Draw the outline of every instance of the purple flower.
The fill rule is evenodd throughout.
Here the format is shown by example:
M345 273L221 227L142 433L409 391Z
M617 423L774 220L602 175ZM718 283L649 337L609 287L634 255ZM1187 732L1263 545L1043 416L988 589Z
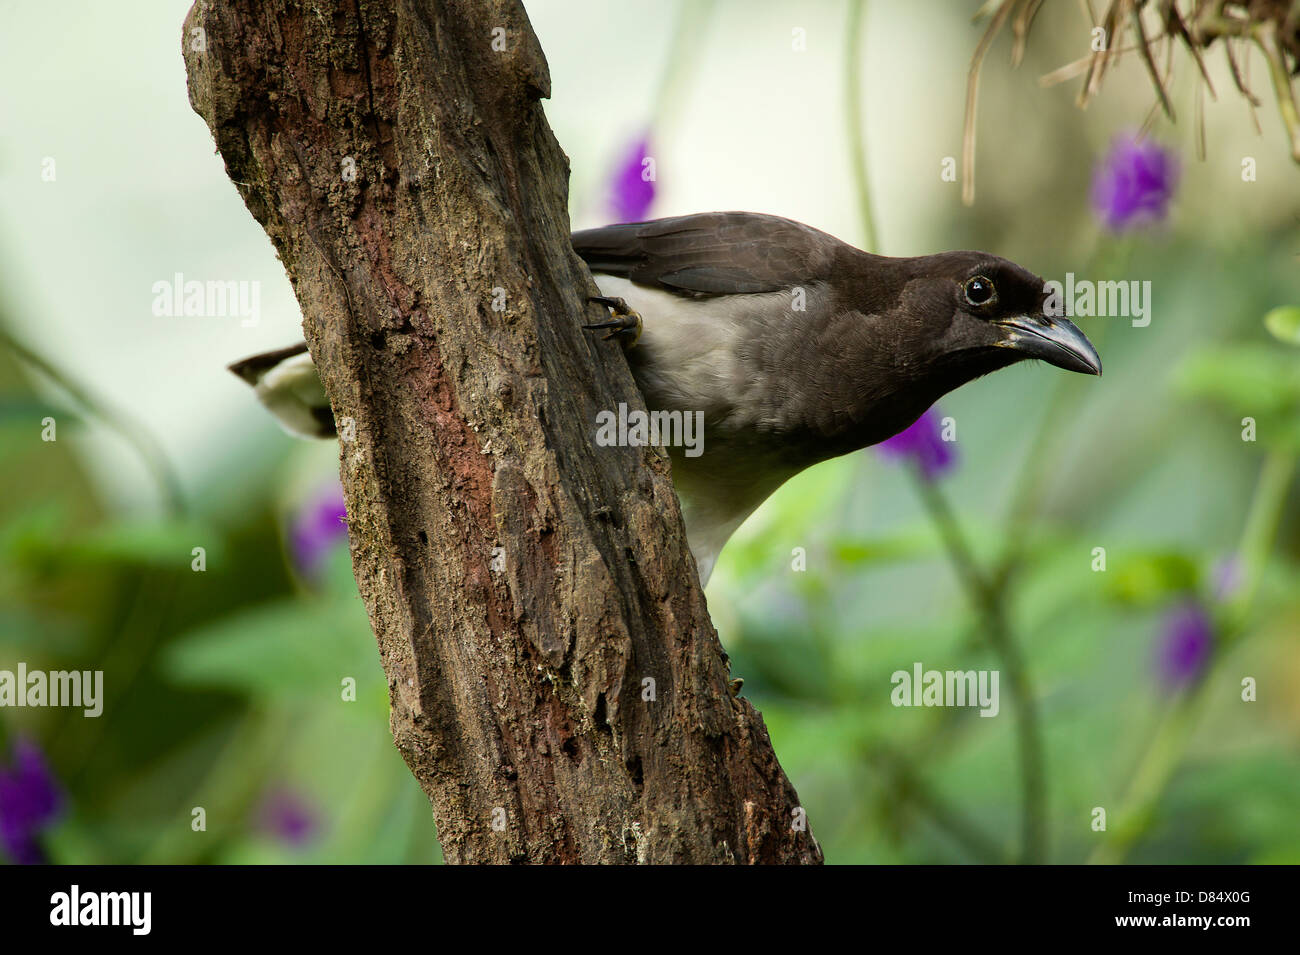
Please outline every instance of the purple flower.
M279 841L293 848L303 848L319 833L320 825L316 811L299 793L287 788L281 788L269 792L263 799L258 811L258 828Z
M649 144L648 136L643 136L631 144L618 166L613 180L610 201L612 213L619 222L636 222L645 220L655 196L654 163L648 156Z
M951 442L943 441L940 431L940 420L937 410L932 407L919 417L910 427L875 446L885 457L897 460L911 460L926 480L934 480L950 469L957 459Z
M335 481L319 492L295 517L291 533L292 550L296 565L302 573L310 575L316 571L325 555L339 542L347 539L346 509L341 486Z
M1212 623L1204 608L1198 602L1189 599L1173 608L1166 614L1157 646L1157 666L1160 679L1168 688L1181 689L1195 682L1203 673L1213 651L1213 636Z
M62 808L63 795L38 745L20 737L12 745L12 767L0 767L0 843L9 859L18 864L40 864L47 860L37 838L41 831L53 822Z
M1110 229L1117 231L1164 219L1178 177L1178 166L1175 154L1154 142L1140 140L1130 133L1117 138L1094 172L1091 197L1095 215Z

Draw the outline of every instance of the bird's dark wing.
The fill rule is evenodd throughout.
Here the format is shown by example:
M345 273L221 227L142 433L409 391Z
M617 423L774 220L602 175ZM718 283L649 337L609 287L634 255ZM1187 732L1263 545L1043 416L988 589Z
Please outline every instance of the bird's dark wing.
M650 285L681 293L699 295L772 292L827 278L838 248L847 248L840 240L805 225L780 217L744 212L715 212L609 226L572 233L573 248L593 272L625 277L638 284Z
M256 385L261 376L285 360L308 352L308 345L304 342L273 351L258 354L229 365L228 369L251 385Z

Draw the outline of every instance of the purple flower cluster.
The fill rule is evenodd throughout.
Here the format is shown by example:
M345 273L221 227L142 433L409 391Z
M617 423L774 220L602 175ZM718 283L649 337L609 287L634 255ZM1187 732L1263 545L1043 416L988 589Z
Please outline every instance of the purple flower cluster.
M269 792L263 799L258 811L258 827L264 832L281 842L293 848L302 848L312 841L320 827L316 811L299 793L287 788L280 788Z
M618 165L612 183L610 202L612 213L618 222L638 222L646 219L655 196L655 180L647 177L645 161L648 157L650 146L648 136L643 136L632 143Z
M1156 648L1158 674L1162 682L1171 689L1182 689L1192 684L1203 675L1212 654L1214 643L1212 622L1208 613L1199 602L1190 599L1171 608L1166 614Z
M39 864L46 861L37 836L59 816L63 801L62 792L41 751L33 742L20 738L12 745L12 766L0 767L0 845L12 862L19 864Z
M334 481L314 497L296 516L291 532L291 545L295 564L301 573L308 575L315 573L324 558L335 545L347 539L346 509L341 485Z
M1208 669L1215 649L1215 625L1209 606L1214 603L1223 604L1241 589L1243 572L1240 560L1236 555L1216 562L1211 574L1212 590L1209 602L1189 595L1166 610L1155 644L1155 665L1160 682L1173 691L1184 689L1199 681Z
M934 480L951 469L955 465L956 455L952 443L942 440L940 429L940 416L933 406L904 431L876 445L877 450L886 457L896 460L909 461L915 465L926 480Z
M1156 143L1141 140L1131 134L1116 139L1094 173L1091 198L1095 214L1110 230L1121 231L1164 219L1178 179L1178 166L1175 154Z

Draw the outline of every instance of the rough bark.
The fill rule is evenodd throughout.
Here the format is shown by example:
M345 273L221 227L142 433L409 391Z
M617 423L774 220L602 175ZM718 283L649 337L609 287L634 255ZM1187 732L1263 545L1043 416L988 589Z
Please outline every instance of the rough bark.
M617 346L588 336L579 326L603 314L584 300L596 287L568 244L567 161L546 123L539 100L548 95L548 68L525 13L516 0L198 1L187 18L183 37L191 103L209 124L232 179L275 245L301 303L306 337L341 426L341 459L354 567L390 683L393 737L429 798L446 859L455 862L819 862L821 850L796 822L797 795L780 768L759 713L728 693L728 671L687 549L666 458L647 449L596 447L593 438L598 409L644 406Z

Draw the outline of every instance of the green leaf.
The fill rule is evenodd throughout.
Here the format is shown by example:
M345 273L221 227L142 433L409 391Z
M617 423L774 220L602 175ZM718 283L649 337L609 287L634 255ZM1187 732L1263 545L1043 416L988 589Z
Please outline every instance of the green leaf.
M20 565L28 564L47 559L51 539L57 539L62 534L68 520L68 507L63 500L40 501L29 507L17 510L6 516L4 523L0 527L0 555L5 561Z
M1209 399L1228 408L1237 416L1253 419L1259 441L1269 447L1300 450L1300 364L1294 354L1272 346L1250 345L1221 345L1195 351L1185 359L1175 378L1176 387L1186 396Z
M1128 554L1115 554L1111 556L1109 582L1112 597L1122 603L1139 606L1150 606L1164 603L1171 597L1196 591L1200 576L1197 563L1187 555L1171 551L1148 551Z
M72 561L96 564L134 564L190 570L194 547L203 547L208 568L219 565L223 550L221 536L212 528L196 522L170 521L116 521L93 529L82 535L71 538L55 555Z
M0 608L0 633L3 637L3 652L0 657L16 652L66 655L85 654L87 643L86 624L74 617L54 612L35 613L23 607Z
M933 531L928 528L907 529L900 533L880 537L838 536L831 541L830 548L839 564L854 566L908 561L931 556L938 552L938 542Z
M68 508L61 502L55 500L16 515L0 529L0 555L20 565L50 567L66 566L139 565L190 571L194 547L204 547L209 570L219 566L224 549L222 536L211 526L195 521L165 520L129 520L113 521L86 528L74 528Z
M78 426L84 423L75 413L34 396L9 394L0 396L0 427L20 427L39 433L40 423L45 416L53 416L57 418L59 432L70 426Z
M291 599L268 604L223 619L182 636L163 653L162 671L178 683L224 686L267 697L304 694L339 701L344 677L356 678L358 689L365 683L384 679L363 605L359 599L306 601Z
M1279 340L1287 344L1300 346L1300 306L1281 306L1273 309L1264 316L1264 324L1267 330Z
M1300 411L1300 365L1291 354L1267 346L1249 345L1226 346L1220 345L1195 351L1185 359L1175 379L1178 388L1184 395L1215 400L1244 415L1260 417L1271 414L1283 415Z

